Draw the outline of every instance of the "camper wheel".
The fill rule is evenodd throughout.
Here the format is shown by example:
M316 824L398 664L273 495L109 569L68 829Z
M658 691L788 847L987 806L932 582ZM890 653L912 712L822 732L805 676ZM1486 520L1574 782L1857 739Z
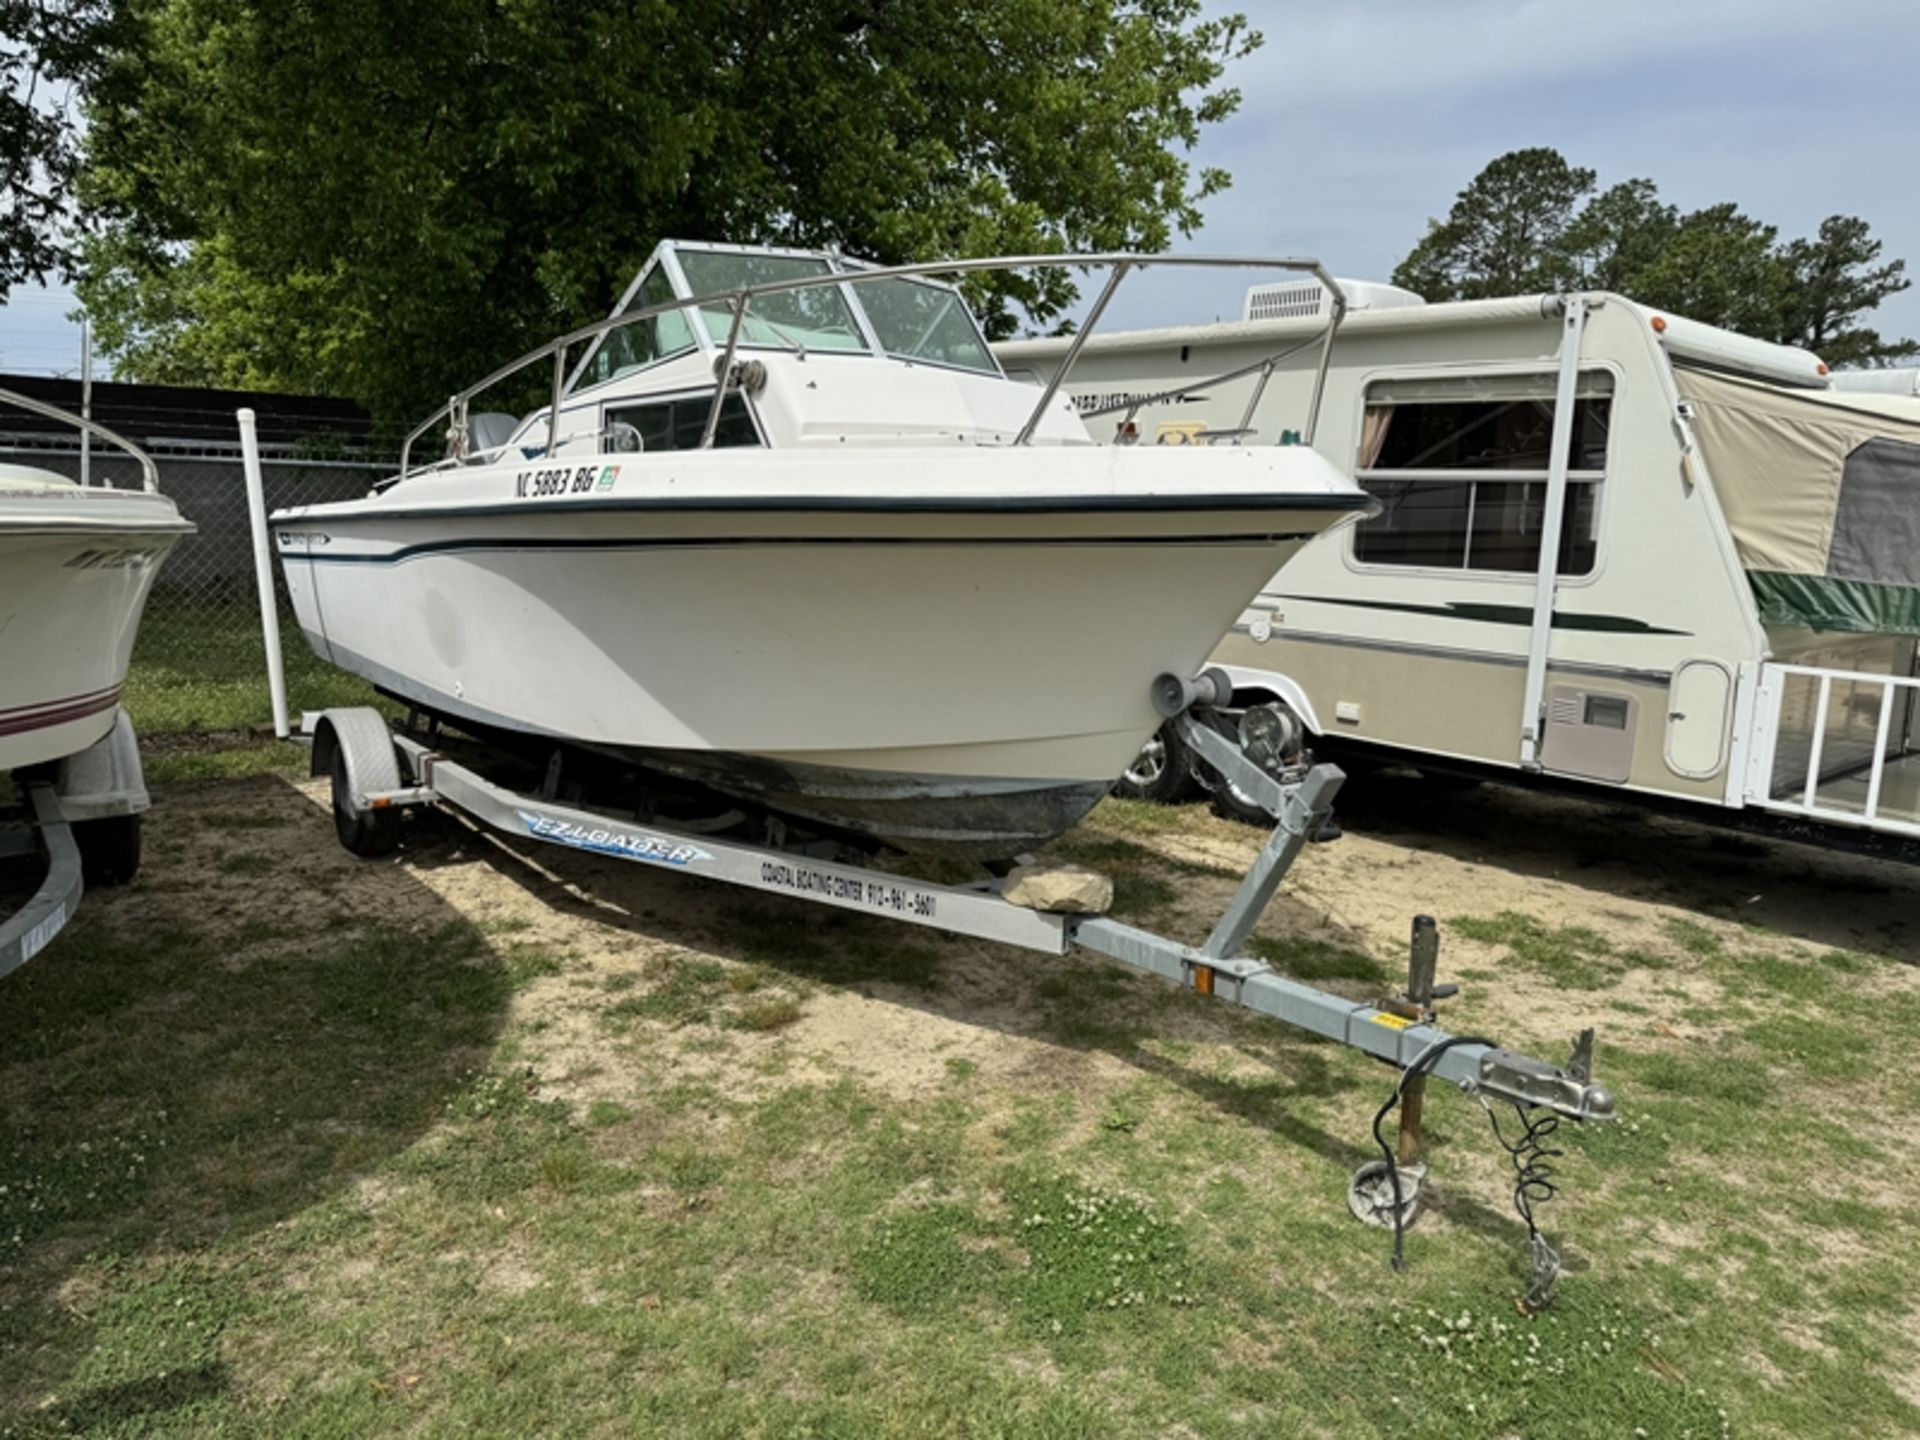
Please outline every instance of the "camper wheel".
M1192 798L1199 789L1189 748L1171 725L1165 725L1145 744L1135 761L1113 786L1115 795L1169 805L1178 804Z

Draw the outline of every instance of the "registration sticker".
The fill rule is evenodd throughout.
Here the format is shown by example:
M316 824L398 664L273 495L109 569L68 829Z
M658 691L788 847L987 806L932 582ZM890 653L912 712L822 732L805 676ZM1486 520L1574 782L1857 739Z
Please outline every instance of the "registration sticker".
M607 465L602 470L599 476L596 488L602 491L612 489L617 479L621 468L616 465Z

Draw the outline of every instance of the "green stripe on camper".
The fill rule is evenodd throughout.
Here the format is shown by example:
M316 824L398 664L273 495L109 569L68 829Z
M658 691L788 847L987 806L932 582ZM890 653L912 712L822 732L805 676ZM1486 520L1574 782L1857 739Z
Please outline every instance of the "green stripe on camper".
M1920 635L1920 588L1779 572L1749 570L1748 577L1758 603L1759 617L1763 624L1852 633L1891 633Z

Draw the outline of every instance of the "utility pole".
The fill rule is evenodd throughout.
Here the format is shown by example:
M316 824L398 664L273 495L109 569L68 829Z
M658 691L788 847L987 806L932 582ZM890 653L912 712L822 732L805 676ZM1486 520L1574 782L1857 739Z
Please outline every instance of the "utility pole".
M83 313L81 317L81 414L83 419L91 421L91 399L92 377L90 317ZM90 484L91 432L82 426L81 439L80 482L83 489Z

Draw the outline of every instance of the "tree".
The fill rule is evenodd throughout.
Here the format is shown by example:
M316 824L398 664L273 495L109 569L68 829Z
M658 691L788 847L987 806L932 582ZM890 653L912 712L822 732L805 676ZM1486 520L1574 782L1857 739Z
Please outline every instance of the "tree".
M1779 243L1777 231L1726 202L1685 214L1660 200L1653 180L1634 178L1595 194L1594 172L1573 167L1552 148L1513 151L1492 161L1459 196L1446 219L1430 221L1427 233L1394 273L1394 280L1434 301L1584 288L1624 292L1648 304L1760 338L1812 348L1834 366L1886 363L1920 353L1920 343L1886 339L1860 322L1885 299L1910 287L1903 260L1877 264L1883 247L1862 218L1834 215L1821 224L1817 238Z
M76 90L94 78L98 58L117 34L118 14L109 0L0 0L0 303L15 285L42 281L64 270L71 258L65 226L76 157L70 110Z
M1572 167L1556 150L1534 147L1495 158L1458 196L1446 220L1430 221L1427 234L1395 272L1393 280L1430 298L1469 299L1562 289L1573 278L1565 242L1576 217L1576 206L1594 190L1595 171Z
M1815 240L1797 240L1786 246L1782 257L1790 277L1780 328L1793 342L1810 348L1836 367L1883 364L1920 354L1920 344L1912 340L1888 341L1858 321L1887 298L1911 287L1902 259L1875 266L1884 246L1870 236L1868 224L1859 218L1835 215L1822 222Z
M1160 247L1199 224L1199 202L1227 185L1224 172L1192 168L1182 153L1240 102L1223 69L1261 43L1240 15L1206 19L1195 0L721 0L693 7L662 0L340 0L323 7L286 0L142 0L140 38L117 52L91 107L84 195L99 224L80 289L119 373L150 379L263 385L350 395L390 422L418 416L489 367L607 309L660 237L836 246L885 262L998 252ZM1043 323L1072 299L1071 278L1058 272L986 294L1003 327L1016 306Z

